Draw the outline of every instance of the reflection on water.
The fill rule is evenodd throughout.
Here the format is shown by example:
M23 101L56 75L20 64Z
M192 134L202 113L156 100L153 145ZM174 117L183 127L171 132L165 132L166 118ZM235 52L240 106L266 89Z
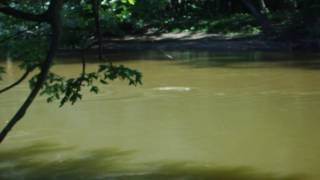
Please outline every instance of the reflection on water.
M229 179L241 180L284 179L320 179L320 153L319 132L320 78L320 59L318 55L305 56L288 54L254 53L221 54L188 52L184 53L168 52L172 58L168 59L161 53L147 52L143 54L110 54L110 59L141 70L144 76L144 85L140 87L129 87L124 83L117 81L106 87L97 96L87 93L82 101L75 105L58 108L58 104L47 104L44 97L39 97L30 109L26 116L11 133L0 149L0 179ZM9 92L0 96L0 124L11 117L28 92L28 84L24 83ZM67 76L78 75L82 66L75 60L64 59L58 62L52 70ZM14 62L8 70L10 75L0 84L2 88L15 79L22 73ZM89 71L97 68L97 63L91 62L88 66Z
M193 179L210 180L214 179L227 180L297 180L304 177L299 175L283 177L268 173L259 173L249 168L244 167L240 168L213 168L205 166L199 166L186 162L163 162L149 163L144 166L151 166L154 168L143 171L136 171L123 168L130 159L132 152L127 152L114 149L104 149L94 150L80 154L75 158L62 159L59 154L68 151L72 151L73 147L62 147L58 145L45 143L38 143L8 151L1 151L0 156L1 159L0 174L1 179L40 179L58 180L81 179L124 179L133 180L150 179L155 180L168 179L172 180L183 179ZM40 159L43 155L52 157L49 159ZM54 156L56 154L59 156Z

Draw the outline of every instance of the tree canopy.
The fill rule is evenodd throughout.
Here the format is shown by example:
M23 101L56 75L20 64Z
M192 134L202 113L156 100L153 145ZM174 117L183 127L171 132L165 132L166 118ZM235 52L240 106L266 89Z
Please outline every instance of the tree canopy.
M64 14L62 14L62 9L64 4L64 0L53 0L40 4L43 6L36 6L27 12L26 9L30 8L31 1L28 2L29 6L14 1L10 2L6 1L0 3L0 12L15 19L8 18L8 23L19 27L11 27L19 30L11 35L14 30L10 29L4 42L5 46L10 46L13 48L7 47L7 53L14 54L16 58L23 59L20 66L26 71L20 79L8 87L1 90L1 94L12 88L26 78L31 71L38 69L41 71L29 80L31 91L26 100L3 129L0 134L0 141L1 143L8 133L13 127L25 114L27 110L39 92L48 95L47 101L60 100L60 106L63 106L67 101L73 104L82 97L80 91L82 87L89 87L91 92L98 93L98 88L95 84L96 80L106 85L109 81L118 78L129 81L129 85L134 85L141 84L141 73L135 70L122 66L116 66L110 63L105 65L100 65L99 69L95 72L86 72L85 65L85 60L83 60L83 69L79 77L66 79L49 71L58 48L62 32L62 16L64 19ZM3 66L0 72L4 73ZM29 32L29 28L34 30ZM45 43L49 40L49 44Z

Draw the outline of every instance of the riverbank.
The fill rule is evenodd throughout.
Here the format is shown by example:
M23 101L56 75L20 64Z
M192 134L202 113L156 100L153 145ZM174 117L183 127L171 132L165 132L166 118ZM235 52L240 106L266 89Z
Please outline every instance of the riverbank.
M194 51L210 51L225 52L258 51L274 51L279 52L302 51L313 51L319 48L319 43L311 41L279 41L266 39L259 35L255 36L228 35L200 33L195 33L182 32L178 33L169 33L157 35L131 36L127 36L120 38L111 38L103 40L103 53L122 51ZM64 56L69 54L80 53L82 49L60 49L59 54L60 55ZM97 53L97 47L94 46L92 49L86 51L86 54L92 54Z

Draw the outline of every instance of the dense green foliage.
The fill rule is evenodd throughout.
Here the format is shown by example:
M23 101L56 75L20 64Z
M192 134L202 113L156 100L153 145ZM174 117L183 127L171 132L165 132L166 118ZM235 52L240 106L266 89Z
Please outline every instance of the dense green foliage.
M243 4L242 1L228 0L121 0L100 0L99 4L101 28L103 37L108 37L130 35L136 35L148 33L160 33L185 31L230 34L256 35L261 33L260 25ZM260 0L251 2L257 9L267 15L277 31L277 35L287 39L294 38L318 38L320 33L319 27L319 22L320 2L316 0L281 0L277 1L267 0L263 0L266 6L267 10L263 9ZM65 3L63 14L63 28L64 32L62 37L63 47L83 48L90 44L95 33L94 20L92 13L92 6L89 0L72 0ZM19 32L27 30L35 36L45 33L46 27L41 26L34 23L23 22L6 16L0 15L0 40ZM17 1L13 1L12 6L21 9L36 12L41 12L46 6L46 1L31 4L25 3L20 3ZM7 42L5 47L0 48L9 48Z
M240 0L239 1L231 0L137 0L134 5L121 0L101 1L101 20L104 37L130 35L134 34L155 33L176 32L183 31L217 33L227 34L228 33L243 33L248 35L257 34L261 31L259 24ZM317 28L319 24L319 9L320 2L315 0L282 0L278 1L264 0L268 12L262 9L260 1L251 1L258 10L266 14L280 33L286 33L290 31L293 36L313 37L318 36L319 32ZM79 19L75 22L73 18L71 23L64 24L66 29L86 30L86 32L93 32L93 21L88 21ZM83 13L80 17L90 16L90 7L86 8L79 4L80 8L78 12L72 11L76 14ZM71 32L68 37L79 40L79 36L84 34L78 31L79 34L74 36ZM304 34L299 34L299 32L303 31ZM299 31L295 28L299 26Z
M142 76L140 72L125 67L121 65L117 66L110 64L106 65L100 65L98 70L96 72L86 73L84 72L75 78L66 78L54 73L50 73L47 78L48 79L45 83L40 95L44 95L44 94L48 95L47 102L51 102L55 100L60 100L60 107L64 105L67 102L71 102L73 104L82 98L81 91L82 87L88 87L90 91L97 94L99 90L98 86L97 86L96 82L99 82L103 84L108 84L108 80L112 81L118 78L122 80L128 80L129 85L135 85L142 84L141 80ZM31 79L30 84L31 88L33 87L36 81L37 75Z

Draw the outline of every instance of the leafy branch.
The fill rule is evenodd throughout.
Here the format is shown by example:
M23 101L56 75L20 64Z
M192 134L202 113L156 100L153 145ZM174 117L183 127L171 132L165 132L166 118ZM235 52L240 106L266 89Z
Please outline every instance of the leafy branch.
M41 90L40 95L47 95L47 102L60 101L60 107L62 107L65 103L70 102L72 105L82 98L81 90L84 88L88 88L90 92L97 94L100 91L97 85L97 82L106 85L110 83L108 82L117 79L124 80L128 81L129 85L137 86L142 84L142 76L141 72L126 67L122 65L117 66L110 64L106 65L100 65L96 72L86 73L82 73L76 78L71 78L67 79L63 77L50 72ZM34 76L30 81L31 89L37 80L37 76Z
M19 41L15 40L8 43L8 45L14 47L8 50L9 53L13 59L24 59L20 65L19 66L20 68L24 70L24 72L21 76L21 77L9 85L5 87L0 89L0 94L5 92L13 88L18 85L26 79L31 72L40 67L42 62L45 57L45 51L47 48L42 39L24 39L26 40L21 40ZM2 74L5 74L4 67L0 68L0 81L1 79ZM42 46L36 49L30 47L30 45L34 45L36 44L40 45Z
M9 90L13 88L19 84L27 78L28 76L35 68L27 68L20 78L13 83L1 89L0 90L0 94ZM0 67L0 76L0 80L2 80L1 74L3 74L6 72L3 70L1 70L2 67Z

